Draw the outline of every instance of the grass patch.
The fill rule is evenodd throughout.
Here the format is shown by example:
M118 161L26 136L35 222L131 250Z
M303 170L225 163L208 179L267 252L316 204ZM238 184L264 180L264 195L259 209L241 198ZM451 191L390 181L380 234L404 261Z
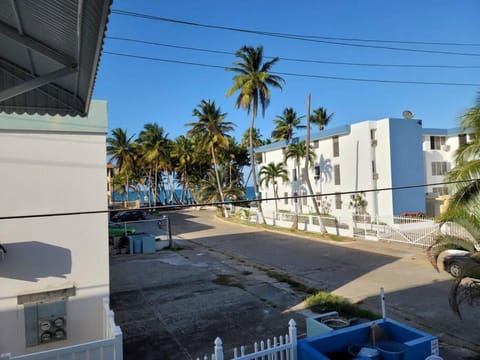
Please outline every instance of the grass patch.
M313 295L308 297L305 301L308 308L317 313L323 313L332 311L336 311L342 316L347 318L351 317L366 318L364 319L374 320L379 318L379 315L371 311L363 309L358 306L339 296L328 293L328 292L321 291Z
M245 289L244 288L243 284L242 284L236 280L234 276L229 274L218 274L216 278L212 282L218 285L225 286L233 287L237 287L243 289Z

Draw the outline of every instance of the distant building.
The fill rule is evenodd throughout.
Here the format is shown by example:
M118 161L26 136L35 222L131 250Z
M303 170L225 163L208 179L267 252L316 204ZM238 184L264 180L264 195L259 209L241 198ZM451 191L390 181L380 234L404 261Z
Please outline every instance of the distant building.
M414 185L442 182L446 173L453 165L453 154L460 144L468 140L468 135L458 130L450 129L423 129L421 120L411 119L386 118L378 120L364 121L311 134L311 142L316 158L313 167L308 170L313 189L316 195L327 194L316 199L323 211L335 215L343 216L359 210L355 208L355 195L363 199L362 213L389 217L406 213L428 213L432 216L437 214L440 206L426 206L426 194L434 199L441 195L448 195L448 188L442 185L423 187L410 187ZM283 185L279 179L278 197L291 197L297 195L309 195L304 176L305 171L303 158L299 175L291 158L287 163L290 182ZM284 162L284 153L288 144L283 141L261 146L255 150L263 156L261 166L271 162ZM305 197L296 202L293 198L278 200L279 211L310 213L314 210L311 200ZM264 198L274 198L273 188L264 186L260 189ZM275 210L274 201L263 201L263 207L267 215ZM304 136L291 141L304 141ZM395 190L391 188L404 188Z

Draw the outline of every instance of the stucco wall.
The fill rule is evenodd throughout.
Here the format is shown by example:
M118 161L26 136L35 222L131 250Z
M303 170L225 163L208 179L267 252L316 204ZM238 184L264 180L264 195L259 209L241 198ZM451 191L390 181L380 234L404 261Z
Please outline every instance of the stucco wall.
M102 299L109 291L108 246L108 219L106 213L30 218L0 219L0 242L8 249L5 258L0 264L0 353L9 352L19 354L98 339L103 336ZM0 181L0 217L12 217L74 212L105 211L107 207L106 200L105 139L107 111L105 102L93 102L89 119L82 118L17 115L0 115L0 165L2 175ZM75 288L76 294L67 298L67 340L46 345L30 347L25 347L24 305L18 304L18 296L66 288ZM15 123L20 130L15 131Z
M390 129L391 157L390 161L392 169L392 187L399 187L425 184L422 140L422 127L416 120L396 119L390 119L389 123ZM405 212L425 212L425 189L421 187L401 190L394 190L392 194L394 215L398 215Z

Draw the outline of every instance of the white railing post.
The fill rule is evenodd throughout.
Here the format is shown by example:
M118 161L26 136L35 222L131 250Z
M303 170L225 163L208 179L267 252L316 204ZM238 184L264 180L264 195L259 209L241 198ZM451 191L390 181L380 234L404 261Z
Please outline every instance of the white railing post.
M115 360L123 360L123 334L120 327L119 326L115 326L115 331L114 329L115 337L115 346L114 344L115 350Z
M103 334L104 338L108 338L110 334L109 333L109 308L109 299L108 297L104 297L103 300Z
M290 352L291 356L291 360L297 360L297 334L296 323L292 318L289 322L289 334L291 345L292 346Z
M218 337L217 337L214 342L214 350L215 360L222 360L224 359L223 355L223 351L222 340Z

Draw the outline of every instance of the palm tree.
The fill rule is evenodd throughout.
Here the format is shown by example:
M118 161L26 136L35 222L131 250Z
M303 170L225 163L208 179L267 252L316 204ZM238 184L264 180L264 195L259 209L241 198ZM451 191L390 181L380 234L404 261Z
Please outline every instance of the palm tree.
M455 182L451 184L452 194L447 210L440 218L441 229L447 224L452 223L460 225L463 230L461 234L454 234L448 231L441 231L435 242L427 251L432 264L438 271L437 261L440 254L447 249L463 249L471 252L473 261L472 265L464 269L451 288L449 299L451 309L461 318L459 304L465 301L471 305L480 300L480 245L480 163L480 96L475 106L466 111L462 117L460 127L470 132L471 141L459 147L455 154L455 166L447 175L445 180Z
M262 140L262 134L260 133L260 129L254 127L252 135L254 147L258 147L264 145L265 141ZM241 145L245 147L245 148L249 148L250 146L250 129L247 129L243 134L242 136Z
M250 131L249 139L251 168L255 193L256 204L259 211L262 223L265 223L263 213L259 199L258 186L256 175L253 136L255 119L260 105L262 110L262 115L264 118L266 106L268 107L270 100L270 87L282 89L281 83L285 81L280 76L272 74L271 69L280 58L276 57L269 61L263 63L263 46L256 47L244 46L236 52L236 56L240 60L234 63L234 67L226 69L237 73L233 79L233 85L227 92L227 98L238 91L238 96L235 104L236 108L242 108L246 110L247 114L251 114Z
M276 164L272 162L261 168L259 173L260 177L260 184L261 186L264 182L267 187L272 183L273 187L275 200L275 208L277 214L278 212L278 206L277 202L278 196L278 184L277 180L279 177L282 181L284 183L288 181L288 172L283 163Z
M282 115L278 115L273 121L276 125L274 130L272 132L271 136L274 140L279 141L283 141L285 140L288 144L293 137L296 129L306 128L304 125L300 125L301 120L304 116L297 117L297 114L292 107L288 108L285 108Z
M208 149L212 157L213 165L216 176L217 187L222 203L225 202L222 186L218 172L219 168L217 163L216 150L218 148L228 148L229 143L226 134L234 130L234 123L225 121L226 113L222 113L220 107L217 108L214 102L202 100L200 104L193 111L193 116L197 117L199 121L192 123L187 123L186 126L192 126L188 133L191 136L200 135L201 137L200 146ZM225 206L223 206L225 217L229 217Z
M134 135L128 137L127 131L120 128L112 129L111 136L106 139L107 145L107 154L111 156L111 160L115 161L120 173L125 174L126 178L127 197L127 201L129 200L128 196L129 182L129 172L133 164L137 143L132 140Z
M296 170L297 179L293 179L296 183L297 190L299 190L298 184L300 183L300 178L301 174L300 169L301 160L305 158L307 154L305 143L304 141L293 143L288 145L284 154L284 158L285 164L289 159L293 159ZM308 154L310 162L312 164L316 156L310 147ZM302 212L302 202L299 203L300 212ZM299 200L295 199L296 203ZM306 168L305 173L308 172Z
M157 185L159 164L163 162L170 157L167 141L168 134L164 134L164 129L155 123L148 123L144 125L144 130L141 131L139 135L138 141L142 148L143 156L144 160L149 167L148 182L149 193L152 194L152 189L154 189L153 194L154 203L155 205L158 197L157 195L158 183ZM151 204L151 196L149 196L149 207Z
M228 170L225 166L223 171L219 172L212 169L208 170L206 178L201 180L198 187L198 195L199 201L213 204L219 201L219 194L216 184L218 177L223 186L223 192L225 196L234 201L244 197L244 192L241 185L237 179L232 181L227 184L226 181L226 173Z
M310 93L307 98L307 116L306 151L307 153L305 157L305 168L308 169L310 168L310 158L309 154L310 148L310 122L318 126L320 131L324 130L325 126L327 126L334 114L327 115L327 110L321 107L314 110L314 114L310 115ZM315 211L318 216L319 221L320 231L323 235L327 233L326 229L320 216L320 213L316 199L313 195L313 191L309 176L309 173L307 169L305 178L308 190L314 206Z
M185 197L188 197L187 193L189 188L189 172L192 166L193 160L193 150L192 141L188 138L182 135L177 137L173 143L173 147L172 149L171 156L175 158L176 168L175 170L179 179L179 181L182 186L182 193L180 197L182 204L184 201Z

